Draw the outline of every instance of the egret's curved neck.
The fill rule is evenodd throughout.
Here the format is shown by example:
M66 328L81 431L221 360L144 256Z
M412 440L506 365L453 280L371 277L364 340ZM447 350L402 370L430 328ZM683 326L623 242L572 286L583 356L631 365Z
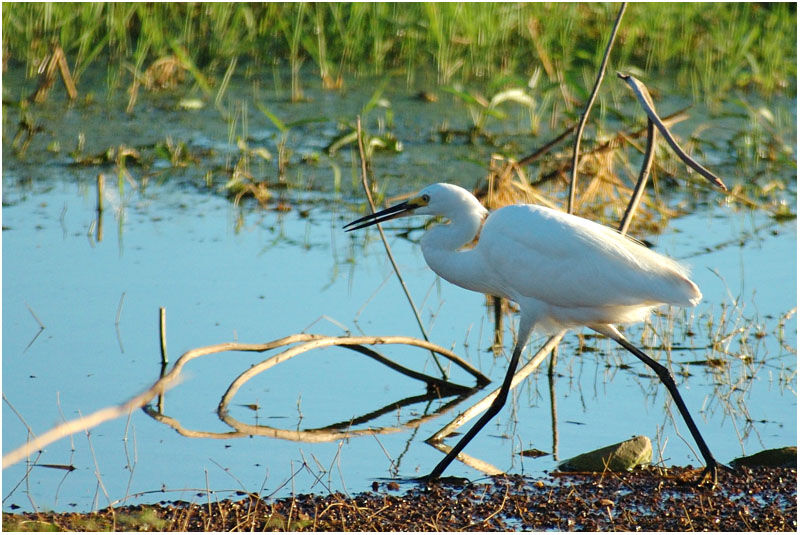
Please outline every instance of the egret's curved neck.
M464 212L460 212L452 217L449 224L436 225L423 236L421 243L423 254L427 263L438 275L452 283L462 287L476 291L486 291L481 282L483 277L480 276L479 259L474 255L472 250L460 250L478 236L488 211L478 204L477 208Z

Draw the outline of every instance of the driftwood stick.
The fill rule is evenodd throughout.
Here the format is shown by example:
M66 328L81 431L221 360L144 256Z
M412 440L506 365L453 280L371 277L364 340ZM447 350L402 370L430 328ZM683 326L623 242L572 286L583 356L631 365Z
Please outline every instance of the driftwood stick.
M25 458L31 454L60 439L70 435L90 429L102 423L128 414L132 411L141 407L154 397L173 385L176 376L169 376L168 380L161 379L142 393L119 405L105 408L88 415L68 421L53 428L7 454L3 456L2 463L3 470Z
M276 365L286 361L301 353L314 349L333 346L342 346L352 348L365 345L406 343L420 347L424 347L440 354L474 376L480 382L482 377L486 385L490 381L476 369L455 354L427 342L411 338L396 336L389 337L327 337L309 341L286 350L250 367L236 378L230 385L220 401L218 411L224 412L227 406L241 387L247 382L257 375ZM399 372L416 379L428 382L431 378L403 367L371 351L369 356ZM447 389L457 385L436 380L436 384Z
M475 457L469 455L461 451L458 456L458 460L470 467L489 476L503 475L505 472L499 469L493 465ZM447 454L453 449L442 441L430 443L433 447L445 454Z

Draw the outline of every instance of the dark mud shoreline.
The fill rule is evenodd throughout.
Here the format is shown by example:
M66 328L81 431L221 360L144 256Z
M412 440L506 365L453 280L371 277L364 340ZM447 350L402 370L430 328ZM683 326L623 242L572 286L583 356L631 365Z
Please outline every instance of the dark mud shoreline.
M87 514L69 513L47 513L3 514L3 529L119 530L202 531L498 531L521 530L608 531L797 531L797 470L793 468L760 468L721 473L716 489L694 486L699 470L680 468L646 468L623 474L552 474L542 479L517 476L508 476L462 486L443 482L426 489L422 486L400 495L386 490L386 484L376 485L379 490L350 497L337 493L328 496L304 495L268 501L250 495L236 501L163 502L155 505L129 506Z

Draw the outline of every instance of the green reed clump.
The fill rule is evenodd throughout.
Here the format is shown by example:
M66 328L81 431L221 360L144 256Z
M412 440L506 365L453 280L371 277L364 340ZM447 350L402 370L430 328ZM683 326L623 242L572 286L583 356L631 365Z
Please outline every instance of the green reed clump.
M572 80L583 69L592 70L598 62L618 5L614 4L434 3L271 3L267 4L189 3L6 3L3 10L4 54L13 61L25 62L32 74L55 40L64 48L77 77L92 63L106 61L110 69L137 68L166 55L185 55L205 73L213 73L238 57L260 64L287 66L296 72L304 65L312 65L327 87L339 87L342 74L378 74L404 68L410 80L416 70L435 70L439 83L512 76L525 80L540 67L555 84L565 72L567 84L583 85ZM659 3L629 5L621 27L613 63L657 73L674 73L676 86L713 99L734 87L755 87L765 92L793 91L796 85L796 5Z

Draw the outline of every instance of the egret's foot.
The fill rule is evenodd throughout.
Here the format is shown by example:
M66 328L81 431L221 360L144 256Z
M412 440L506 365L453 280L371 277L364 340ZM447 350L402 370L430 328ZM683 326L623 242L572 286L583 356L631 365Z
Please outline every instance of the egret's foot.
M716 487L717 483L717 466L713 464L709 464L703 471L698 479L695 483L696 486L703 486L709 483L712 489Z
M727 466L719 463L715 461L708 463L695 484L698 486L709 484L712 489L718 485L718 471L722 469L730 472L734 471Z

